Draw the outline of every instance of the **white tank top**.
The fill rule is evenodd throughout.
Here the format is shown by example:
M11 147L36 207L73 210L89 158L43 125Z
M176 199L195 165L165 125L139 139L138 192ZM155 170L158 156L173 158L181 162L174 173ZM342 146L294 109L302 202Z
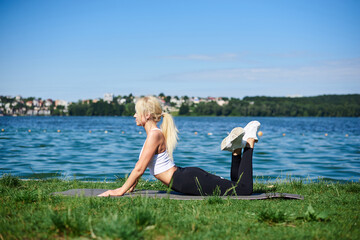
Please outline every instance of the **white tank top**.
M154 175L154 176L161 173L166 171L176 165L174 164L173 160L170 157L166 149L164 152L157 154L156 153L150 161L148 165L149 171L150 169L150 174ZM140 153L139 157L141 156L145 143L144 144ZM158 130L162 131L158 128L151 129L153 130Z

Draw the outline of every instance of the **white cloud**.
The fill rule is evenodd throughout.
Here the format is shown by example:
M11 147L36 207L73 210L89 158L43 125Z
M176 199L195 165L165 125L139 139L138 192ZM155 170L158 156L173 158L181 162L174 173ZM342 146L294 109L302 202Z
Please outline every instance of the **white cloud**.
M285 83L298 81L306 83L318 82L329 83L336 83L341 84L347 82L355 83L358 87L360 83L360 58L355 59L349 59L329 62L325 62L316 66L288 67L273 67L264 68L259 67L245 68L218 69L183 73L165 76L163 76L163 79L169 79L185 81L210 82L216 81L227 82L239 82L237 81L245 82L249 81L279 83Z
M167 59L184 60L190 60L209 61L220 61L233 60L238 58L238 54L232 53L223 53L225 54L213 55L206 55L198 54L180 55L162 56L161 58Z

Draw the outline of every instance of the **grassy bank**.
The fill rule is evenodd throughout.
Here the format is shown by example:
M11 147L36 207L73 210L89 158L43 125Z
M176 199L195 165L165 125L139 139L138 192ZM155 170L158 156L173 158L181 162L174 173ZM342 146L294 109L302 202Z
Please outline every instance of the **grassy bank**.
M123 180L113 183L69 181L54 179L35 181L23 181L8 175L3 175L0 181L0 239L50 239L54 238L109 239L274 239L360 239L360 221L359 217L360 195L360 182L342 184L323 181L305 184L300 180L289 180L277 183L255 183L255 192L284 192L304 195L305 200L257 200L253 201L221 199L215 196L203 201L179 201L166 199L132 198L93 198L50 196L50 192L61 191L76 188L115 188L120 186ZM166 190L160 182L141 181L138 185L138 189L153 189Z

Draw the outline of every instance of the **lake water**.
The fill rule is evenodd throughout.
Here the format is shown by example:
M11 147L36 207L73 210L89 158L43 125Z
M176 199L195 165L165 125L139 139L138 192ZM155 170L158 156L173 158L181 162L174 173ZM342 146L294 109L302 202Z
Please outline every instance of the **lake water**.
M57 176L63 178L87 180L112 180L130 173L136 162L146 136L144 129L135 125L133 117L0 117L0 129L4 129L0 134L0 174L9 173L24 178ZM255 147L253 161L254 177L268 179L295 177L315 179L321 178L339 180L350 180L359 181L360 175L360 118L274 118L255 118L263 124L260 129L263 133ZM180 138L178 146L174 153L175 162L179 167L196 166L229 179L231 159L230 153L220 151L220 144L222 140L233 127L244 126L254 118L247 117L176 117L175 121L180 132ZM153 179L148 170L144 174L144 179Z

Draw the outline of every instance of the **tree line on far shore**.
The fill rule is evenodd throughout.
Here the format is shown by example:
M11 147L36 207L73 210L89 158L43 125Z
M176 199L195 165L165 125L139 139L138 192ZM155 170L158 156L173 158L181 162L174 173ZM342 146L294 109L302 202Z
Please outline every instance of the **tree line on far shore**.
M360 117L360 95L356 94L357 95L327 95L311 97L299 97L295 98L283 97L263 97L259 96L255 97L246 97L241 100L234 98L229 99L229 103L225 105L220 106L214 102L205 103L201 103L195 106L188 106L184 105L180 108L179 115L212 116L278 116L301 117L313 116L314 117Z
M101 99L97 102L89 101L88 102L78 101L77 103L73 103L68 106L68 114L71 116L133 116L135 112L135 103L133 103L133 97L131 93L128 97L123 97L127 100L122 104L118 104L117 98L114 98L114 101L109 103Z
M360 94L354 94L352 95L326 95L310 97L298 97L294 98L284 97L268 97L262 96L250 97L246 97L242 99L234 98L222 98L229 103L219 106L215 101L209 102L202 102L195 104L188 101L181 105L178 112L174 112L173 115L186 116L275 116L304 117L310 116L317 117L360 117ZM95 103L84 103L80 102L69 105L68 110L68 114L74 116L132 116L135 112L135 105L130 98L123 105L116 102L108 103L101 100Z

